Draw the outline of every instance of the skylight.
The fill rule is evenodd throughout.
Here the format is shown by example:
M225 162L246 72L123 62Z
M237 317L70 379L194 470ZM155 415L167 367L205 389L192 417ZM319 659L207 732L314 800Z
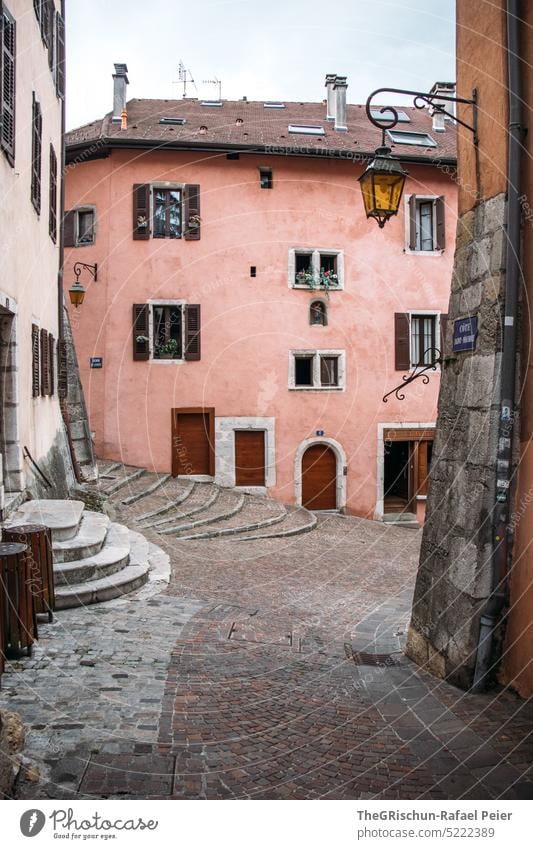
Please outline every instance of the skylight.
M392 142L398 144L422 146L423 147L436 147L437 145L433 138L428 133L391 130L387 130L387 133Z
M264 108L281 109L282 109L286 108L285 104L281 102L264 102Z
M201 101L201 105L207 107L221 107L222 105L222 101Z
M185 118L175 117L163 117L159 119L159 124L172 125L183 125L187 122Z
M288 128L289 133L305 134L310 135L324 135L325 131L323 127L319 126L303 125L289 125Z
M377 120L391 120L394 116L392 110L391 110L384 106L384 110L382 113L379 108L374 108L370 110L372 117ZM409 123L411 119L403 110L396 109L398 122Z

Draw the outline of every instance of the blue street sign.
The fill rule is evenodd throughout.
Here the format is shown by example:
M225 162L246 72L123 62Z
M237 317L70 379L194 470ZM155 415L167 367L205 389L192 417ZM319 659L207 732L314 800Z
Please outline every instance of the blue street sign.
M472 316L454 321L453 346L453 351L456 352L475 350L478 331L478 316Z
M319 437L323 437L324 435L324 430L317 430L316 432L316 436Z
M103 357L91 357L90 360L90 368L93 369L98 369L103 367Z

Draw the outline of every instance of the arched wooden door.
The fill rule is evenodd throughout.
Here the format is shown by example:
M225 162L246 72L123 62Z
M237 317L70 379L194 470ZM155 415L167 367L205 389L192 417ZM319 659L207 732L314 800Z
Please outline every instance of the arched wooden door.
M337 509L337 459L335 453L329 446L322 444L310 445L305 452L302 459L302 505L309 509L314 510Z

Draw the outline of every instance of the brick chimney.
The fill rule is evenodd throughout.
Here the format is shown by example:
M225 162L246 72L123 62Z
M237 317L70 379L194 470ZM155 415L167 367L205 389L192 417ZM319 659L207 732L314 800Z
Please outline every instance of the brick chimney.
M327 111L326 120L331 121L335 121L335 100L334 85L337 75L335 74L326 74L325 85L327 92Z
M456 90L456 84L453 82L436 82L430 92L435 104L441 103L444 108L455 115L455 104L447 101L439 100L439 95L451 96L455 96ZM438 132L444 132L446 129L446 121L451 119L431 106L430 109L430 114L433 120L432 127L433 131Z
M336 76L333 88L334 88L335 102L335 121L334 130L341 132L347 132L346 114L347 116L346 104L347 78L344 76Z
M113 111L112 120L115 122L122 122L122 112L126 109L127 95L127 86L129 82L127 74L128 70L127 65L122 63L115 63L115 72L113 76L114 85L113 90Z

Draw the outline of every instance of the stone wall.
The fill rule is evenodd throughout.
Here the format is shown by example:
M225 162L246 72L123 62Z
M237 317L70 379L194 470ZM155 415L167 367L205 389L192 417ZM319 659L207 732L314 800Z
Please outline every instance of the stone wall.
M85 480L90 481L97 479L96 461L84 395L80 377L79 368L68 311L64 309L64 337L67 345L68 393L66 407L74 453L82 475Z
M505 279L505 194L500 194L480 204L459 218L445 354L439 399L439 411L419 569L407 647L408 655L433 673L465 688L471 684L479 630L479 615L491 590L492 508L494 501L499 409L499 379L501 355L502 307ZM453 320L474 315L478 317L479 334L474 352L452 353Z
M17 755L22 749L24 744L24 729L19 715L15 713L1 712L0 717L0 799L9 798L19 769L19 763Z

